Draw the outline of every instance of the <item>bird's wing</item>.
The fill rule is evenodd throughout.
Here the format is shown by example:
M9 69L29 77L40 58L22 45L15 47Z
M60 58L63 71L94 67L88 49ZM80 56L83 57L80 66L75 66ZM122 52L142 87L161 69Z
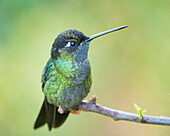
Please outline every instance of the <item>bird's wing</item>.
M44 116L46 116L45 120L44 120L38 124L42 125L41 124L43 123L44 125L45 121L48 125L50 131L52 129L52 127L56 127L54 128L61 126L59 125L63 124L69 114L69 112L62 114L58 113L58 107L57 107L53 105L48 102L46 97L45 96L45 100L43 104L44 104L44 109L42 109L46 111L45 113L44 111ZM54 66L53 61L51 58L47 63L43 71L41 80L42 82L42 92L44 89L45 85L47 82L49 80L51 71L54 70Z
M53 61L52 63L52 59L49 59L46 65L43 70L41 79L42 85L42 92L44 90L44 86L45 86L47 80L48 80L50 72L52 65Z

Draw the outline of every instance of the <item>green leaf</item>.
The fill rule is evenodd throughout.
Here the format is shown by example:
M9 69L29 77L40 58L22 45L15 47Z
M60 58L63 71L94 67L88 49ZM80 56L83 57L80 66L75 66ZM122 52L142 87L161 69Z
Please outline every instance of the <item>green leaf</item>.
M134 106L140 116L142 113L141 108L136 104L134 104Z
M136 104L134 104L134 106L137 111L139 115L139 120L142 120L144 118L142 117L143 115L146 111L146 110L141 111L143 110Z
M148 110L143 110L142 113L143 114Z
M138 111L140 110L140 107L136 104L134 104L135 109Z

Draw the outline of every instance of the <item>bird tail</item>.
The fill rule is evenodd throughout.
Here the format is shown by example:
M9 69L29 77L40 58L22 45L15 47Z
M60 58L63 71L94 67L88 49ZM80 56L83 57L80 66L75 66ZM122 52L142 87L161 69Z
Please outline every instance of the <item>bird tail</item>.
M48 124L49 132L52 128L56 128L62 125L68 116L69 114L69 112L62 114L58 113L58 107L55 106L47 102L46 98L43 103L40 111L36 121L34 125L34 129L36 129L40 127L46 123Z

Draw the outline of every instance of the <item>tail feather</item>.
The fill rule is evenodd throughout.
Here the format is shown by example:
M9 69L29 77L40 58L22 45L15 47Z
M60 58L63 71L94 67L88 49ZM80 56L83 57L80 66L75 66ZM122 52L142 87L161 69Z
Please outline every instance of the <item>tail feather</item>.
M46 122L46 114L45 101L44 101L42 105L41 109L38 116L34 126L34 129L36 129L45 124Z
M57 109L56 116L54 126L52 127L56 128L60 126L64 123L67 118L69 114L69 112L62 114L58 113L58 107Z
M35 123L34 128L35 129L39 128L40 127L46 123L48 124L48 127L50 131L52 128L56 128L62 125L68 116L69 114L69 112L62 114L58 113L58 107L57 107L53 105L48 103L46 99L45 99L42 106L39 114Z

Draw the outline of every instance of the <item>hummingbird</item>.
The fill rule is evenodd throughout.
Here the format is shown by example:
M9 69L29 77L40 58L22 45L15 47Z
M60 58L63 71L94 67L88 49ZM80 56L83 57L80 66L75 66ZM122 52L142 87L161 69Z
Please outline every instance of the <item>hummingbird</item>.
M42 83L42 91L44 94L44 100L38 116L36 121L34 125L34 129L36 129L47 123L49 131L53 128L57 128L63 124L67 118L70 112L70 109L75 109L76 106L80 104L83 99L87 96L90 90L92 83L90 61L89 63L88 56L89 46L92 40L96 38L112 32L120 30L128 26L125 25L106 31L90 36L85 36L81 31L75 30L70 29L66 31L60 33L52 45L51 54L50 58L43 69L41 81Z

